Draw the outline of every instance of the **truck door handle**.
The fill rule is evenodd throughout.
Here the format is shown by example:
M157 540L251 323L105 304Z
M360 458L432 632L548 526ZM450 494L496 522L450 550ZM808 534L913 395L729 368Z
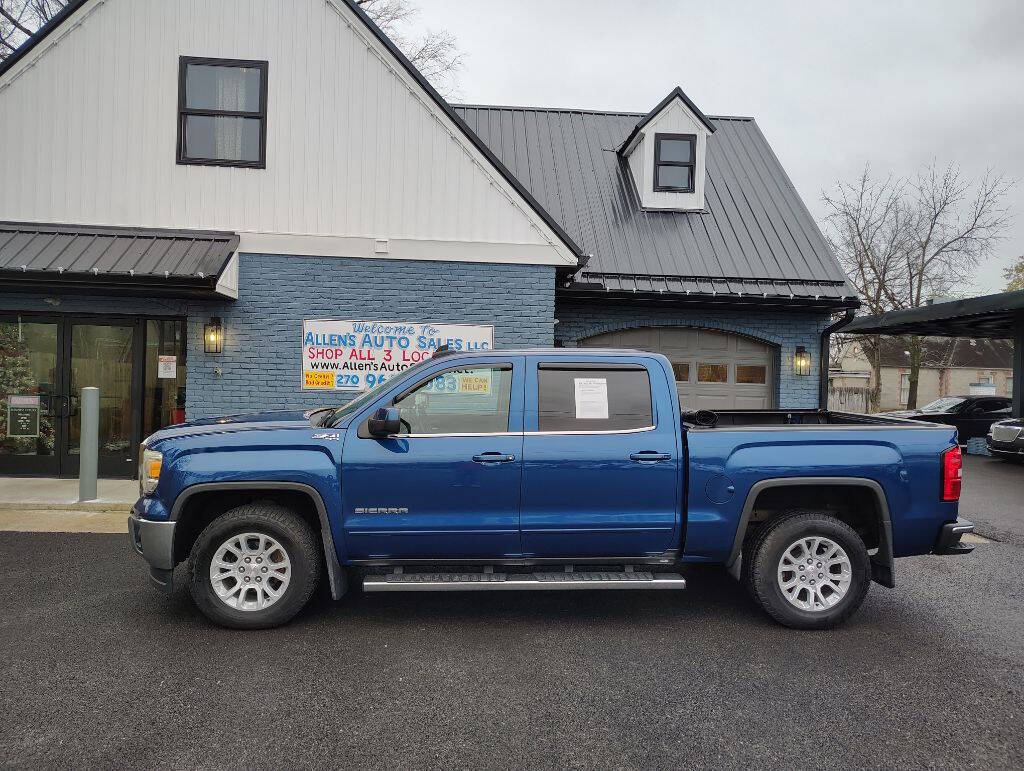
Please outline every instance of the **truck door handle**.
M515 455L506 454L498 452L486 452L472 456L472 460L477 463L486 464L506 463L515 461Z
M630 460L640 462L655 462L667 460L670 460L672 456L668 453L661 453L653 451L643 451L629 454Z

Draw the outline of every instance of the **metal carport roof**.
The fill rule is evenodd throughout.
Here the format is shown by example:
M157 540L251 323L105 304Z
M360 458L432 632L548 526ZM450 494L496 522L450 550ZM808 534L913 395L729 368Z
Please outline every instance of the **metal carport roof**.
M1024 290L929 305L919 308L895 311L878 315L857 318L842 330L844 334L921 335L956 337L1010 339L1014 341L1013 363L1014 369L1013 394L1013 413L1016 418L1024 416L1022 394L1024 374Z

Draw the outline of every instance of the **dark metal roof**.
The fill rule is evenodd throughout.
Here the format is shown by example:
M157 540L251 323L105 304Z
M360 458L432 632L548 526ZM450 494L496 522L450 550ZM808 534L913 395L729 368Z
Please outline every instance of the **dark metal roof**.
M214 291L219 279L239 244L238 234L226 232L104 227L35 223L0 222L0 285L11 291L40 291L57 288L95 289L111 293L140 293L168 296L218 296Z
M607 292L678 292L682 281L697 284L690 292L764 294L784 299L818 298L817 303L834 307L857 307L856 295L814 221L752 118L710 117L718 131L708 140L705 212L643 211L626 162L616 151L644 114L541 108L457 105L456 111L582 247L593 255L578 280L603 287ZM646 289L647 283L657 281L664 286Z
M677 85L658 105L639 120L625 139L620 144L618 148L619 153L625 150L641 130L670 103L677 98L681 99L689 109L705 126L713 134L716 130L716 126L689 98Z
M929 305L914 309L895 311L878 315L858 317L844 329L843 333L898 335L922 335L956 337L1012 339L1024 323L1024 290Z

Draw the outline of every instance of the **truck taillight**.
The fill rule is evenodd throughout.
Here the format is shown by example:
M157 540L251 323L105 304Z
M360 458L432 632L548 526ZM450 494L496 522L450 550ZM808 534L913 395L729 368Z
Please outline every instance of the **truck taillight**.
M963 461L960 446L955 446L942 453L942 491L941 500L948 502L959 501L961 494Z

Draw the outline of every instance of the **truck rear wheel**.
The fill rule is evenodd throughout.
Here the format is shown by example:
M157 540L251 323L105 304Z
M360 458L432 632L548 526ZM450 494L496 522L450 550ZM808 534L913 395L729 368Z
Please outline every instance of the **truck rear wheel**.
M817 512L797 511L785 515L762 526L744 559L750 563L745 573L751 595L768 614L785 626L802 629L824 629L840 625L859 608L866 596L871 582L870 559L862 539L849 525L829 515Z
M269 628L286 623L306 605L316 587L320 573L320 557L316 535L302 518L287 508L271 501L259 501L238 507L213 520L200 534L192 548L189 560L191 594L200 610L215 623L225 627L247 629Z

